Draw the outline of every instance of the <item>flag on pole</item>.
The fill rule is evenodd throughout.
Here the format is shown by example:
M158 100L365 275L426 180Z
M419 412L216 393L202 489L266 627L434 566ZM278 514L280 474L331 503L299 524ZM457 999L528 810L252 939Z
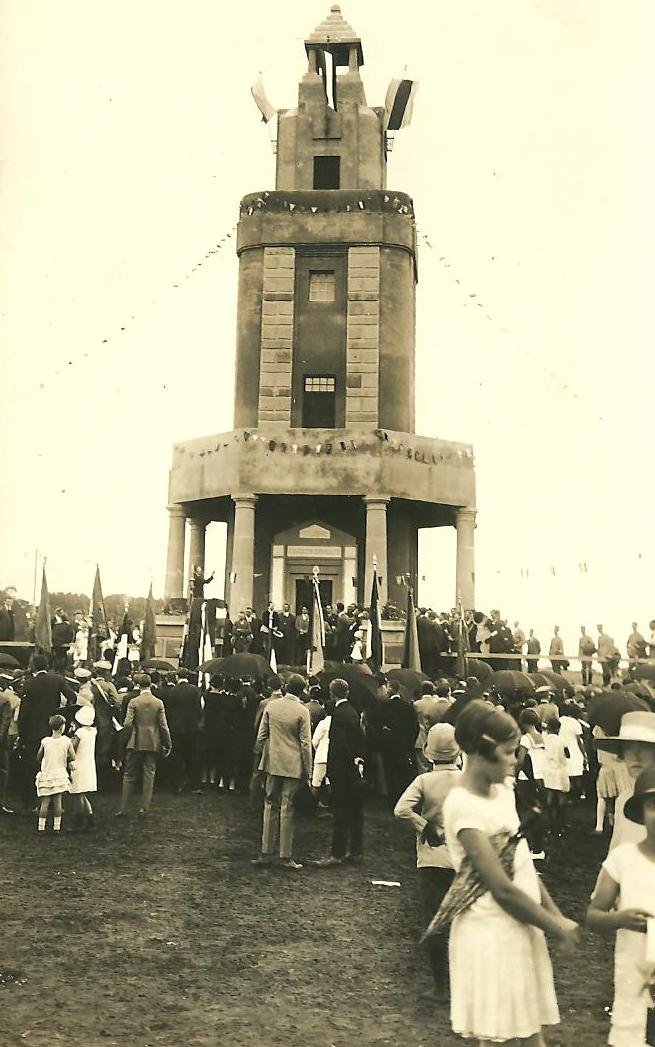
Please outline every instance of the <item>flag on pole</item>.
M379 584L376 565L374 561L369 614L369 625L366 649L367 658L374 672L379 672L382 666L383 658L383 651L380 616Z
M307 670L309 675L315 675L324 669L325 628L320 596L320 591L318 579L318 568L314 567L313 571L312 584L312 608L310 628L310 644L307 659Z
M384 124L385 131L395 131L408 126L411 121L414 101L418 86L418 82L405 79L401 80L395 79L390 82L386 95L384 107L385 111Z
M99 567L97 564L91 600L91 618L90 641L88 649L88 659L91 663L101 656L101 642L110 638L110 630L108 624L101 584Z
M45 562L43 566L42 579L41 596L35 622L35 640L36 646L44 652L51 652L52 648L51 620L50 609L45 567Z
M457 654L456 661L456 671L459 678L462 679L466 676L466 655L469 650L468 633L463 617L463 612L461 602L459 603L459 619L457 623L456 650Z
M155 609L151 582L146 603L144 621L140 647L140 656L142 662L155 657L156 639Z
M274 116L276 115L277 111L270 102L265 91L261 74L251 88L251 92L256 104L262 115L262 121L266 123Z
M402 661L402 668L406 668L415 670L422 671L415 610L413 591L411 585L408 585L406 616L403 654Z

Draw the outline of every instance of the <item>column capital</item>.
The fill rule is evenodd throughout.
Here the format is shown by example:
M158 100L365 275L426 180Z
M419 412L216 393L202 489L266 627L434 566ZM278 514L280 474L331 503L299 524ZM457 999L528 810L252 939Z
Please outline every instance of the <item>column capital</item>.
M167 509L171 518L186 518L187 514L183 506L176 504L167 506Z
M191 515L187 517L191 528L196 529L205 529L210 521L207 517Z
M456 511L456 515L457 519L463 519L470 518L475 519L477 513L477 509L473 507L467 506L463 506L461 507L457 507Z
M364 501L367 507L377 505L381 507L385 507L389 504L391 497L385 495L369 494L364 496Z
M231 498L236 507L255 508L257 500L257 495L250 493L241 493L237 494L232 494Z

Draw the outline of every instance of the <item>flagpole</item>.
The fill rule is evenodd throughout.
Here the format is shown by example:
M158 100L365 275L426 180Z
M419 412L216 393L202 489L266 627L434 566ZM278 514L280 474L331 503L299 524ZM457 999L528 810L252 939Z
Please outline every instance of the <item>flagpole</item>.
M38 559L38 548L35 548L34 568L33 589L33 607L36 608L36 593L37 581Z

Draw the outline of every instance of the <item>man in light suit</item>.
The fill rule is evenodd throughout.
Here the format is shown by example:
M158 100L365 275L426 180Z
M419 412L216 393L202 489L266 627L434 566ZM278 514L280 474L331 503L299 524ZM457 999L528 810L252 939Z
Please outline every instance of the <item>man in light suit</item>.
M140 694L129 701L124 722L124 727L129 735L127 746L121 805L117 817L125 814L132 794L136 791L138 776L142 772L142 784L140 814L145 816L149 810L155 778L157 758L159 754L166 757L171 753L172 745L163 702L151 693L151 676L144 673L136 675L135 683L139 688Z
M311 729L309 712L299 699L305 688L305 679L296 675L291 677L287 685L287 693L271 700L264 709L254 748L258 769L267 773L263 820L261 855L252 861L257 867L271 864L279 840L280 863L283 867L294 870L303 868L292 859L294 820L293 799L303 780L310 780L312 768Z

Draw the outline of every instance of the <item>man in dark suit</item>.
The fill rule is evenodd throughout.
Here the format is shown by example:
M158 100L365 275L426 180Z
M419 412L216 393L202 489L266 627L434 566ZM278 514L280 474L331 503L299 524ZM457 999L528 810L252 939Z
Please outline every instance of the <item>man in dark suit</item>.
M15 641L15 633L14 602L12 597L7 594L0 608L0 641Z
M23 802L27 809L34 809L36 802L35 779L38 767L36 756L42 739L50 733L49 718L60 710L63 698L65 703L75 704L76 696L73 690L59 674L49 671L46 657L38 655L33 658L32 667L32 677L25 682L17 723L21 758L21 794Z
M332 830L331 853L330 857L311 863L319 867L329 867L340 866L344 861L359 862L363 855L363 801L364 737L358 712L348 700L349 689L347 682L341 679L335 679L330 684L330 702L332 706L327 763L327 775L330 785L333 821Z
M277 628L283 634L276 649L278 664L291 665L295 664L295 617L291 612L290 605L284 602L283 610L278 617Z
M200 730L202 711L200 692L197 686L190 684L186 670L180 670L177 684L168 691L165 705L173 749L173 766L172 775L178 792L183 792L185 777L193 792L200 792L199 760L200 756Z
M380 748L389 798L394 806L399 797L416 774L414 760L415 744L418 731L418 717L412 703L404 700L395 685L391 685L388 700L380 707Z

